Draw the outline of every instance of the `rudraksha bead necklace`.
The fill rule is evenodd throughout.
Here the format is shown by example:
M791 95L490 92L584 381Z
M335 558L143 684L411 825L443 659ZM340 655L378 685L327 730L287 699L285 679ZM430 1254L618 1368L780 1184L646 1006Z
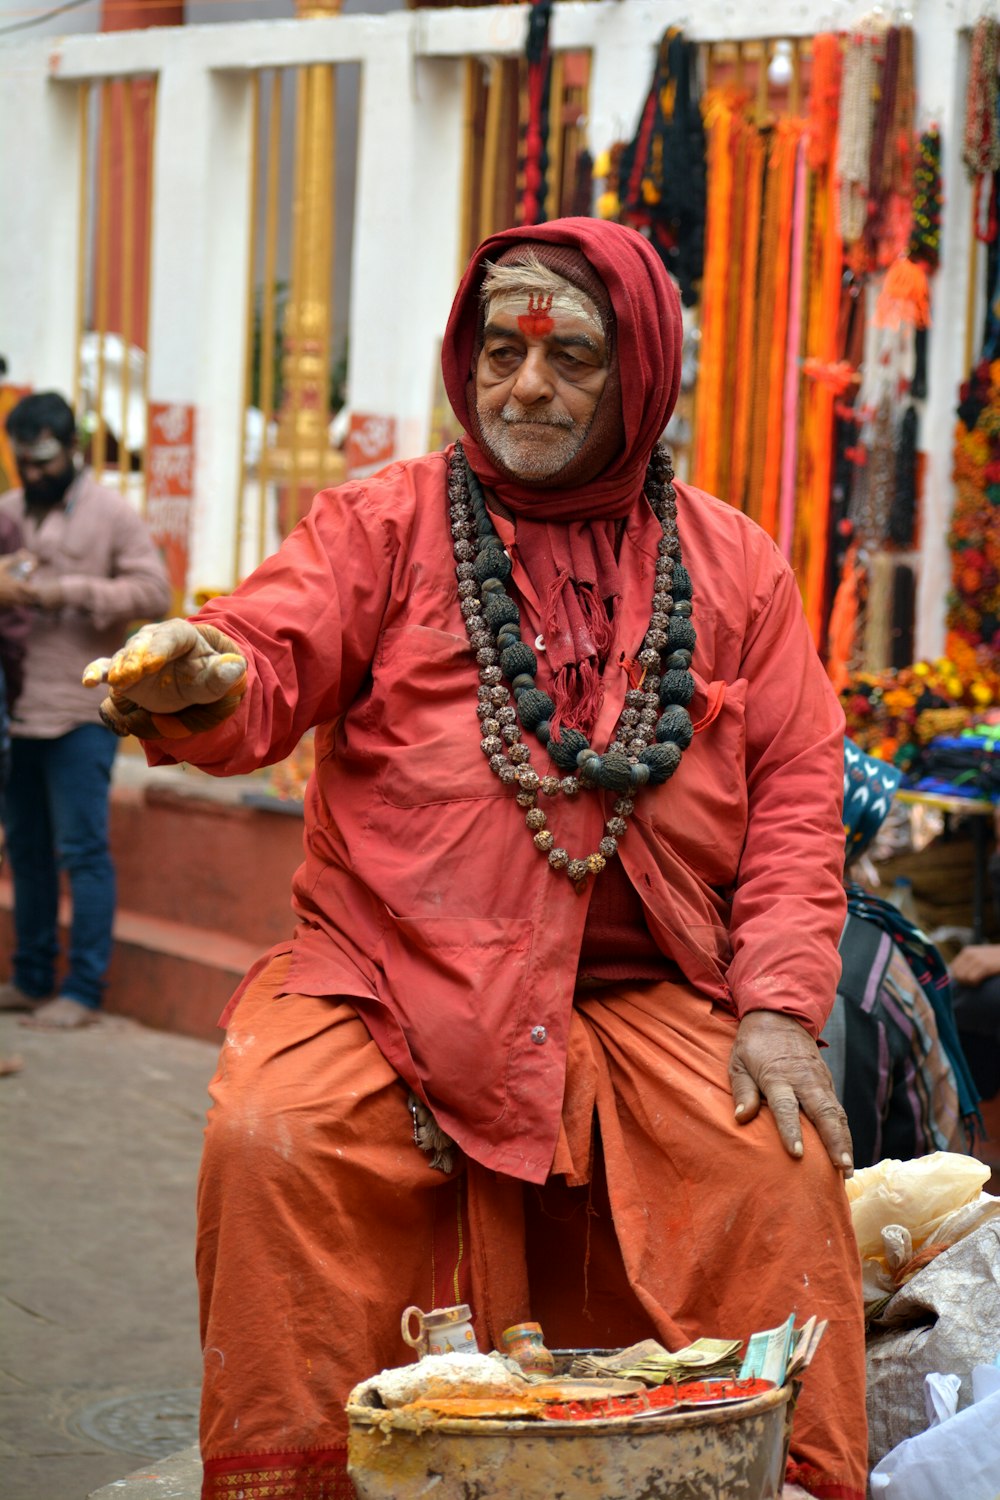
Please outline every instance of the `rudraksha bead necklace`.
M556 708L550 696L535 686L538 659L520 635L520 610L505 586L513 567L491 520L482 489L458 442L449 463L448 496L461 611L480 671L477 710L482 737L479 745L502 783L514 787L535 844L555 871L564 871L578 890L615 855L633 809L635 793L648 784L661 785L675 772L694 732L688 709L695 687L690 668L696 637L691 621L692 582L682 562L671 461L664 449L653 450L643 490L662 528L655 570L650 623L637 659L643 674L637 687L628 689L614 737L602 756L578 729L562 727L557 740L549 727ZM597 850L584 858L573 858L556 844L537 796L574 796L583 788L619 793ZM541 775L530 765L530 750L521 737L521 727L532 730L564 776Z

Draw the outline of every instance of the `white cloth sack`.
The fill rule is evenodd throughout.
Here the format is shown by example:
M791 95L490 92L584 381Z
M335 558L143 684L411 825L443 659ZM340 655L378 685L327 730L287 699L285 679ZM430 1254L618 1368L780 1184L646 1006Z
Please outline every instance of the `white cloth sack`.
M992 1364L1000 1350L1000 1219L994 1216L922 1269L891 1298L869 1333L867 1352L867 1404L869 1423L869 1467L874 1468L884 1456L908 1438L922 1432L926 1424L924 1377L934 1371L952 1372L961 1378L959 1408L969 1407L973 1397L971 1376L974 1366ZM961 1488L945 1489L942 1494L967 1500ZM988 1500L1000 1495L1000 1465L997 1480Z

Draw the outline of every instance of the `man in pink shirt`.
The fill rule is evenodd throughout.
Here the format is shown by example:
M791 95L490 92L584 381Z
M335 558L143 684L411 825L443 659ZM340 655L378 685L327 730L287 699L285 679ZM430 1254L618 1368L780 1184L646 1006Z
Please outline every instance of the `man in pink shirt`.
M816 1495L861 1500L865 1490L864 1359L858 1264L841 1177L851 1170L851 1139L815 1042L835 995L842 918L842 715L809 638L793 576L768 536L732 508L678 482L658 442L679 390L680 318L677 293L647 240L616 224L576 218L495 235L476 252L455 299L442 355L449 398L466 431L461 444L324 494L272 559L194 619L148 628L86 675L112 689L101 710L117 732L139 734L153 763L184 759L222 776L281 759L315 725L317 766L305 799L305 860L294 881L295 934L254 968L230 1006L200 1185L198 1258L205 1358L202 1419L205 1500L278 1481L293 1500L347 1495L345 1398L354 1381L407 1357L397 1322L403 1306L470 1300L483 1347L518 1320L537 1318L552 1346L618 1346L652 1334L674 1349L700 1334L737 1337L814 1313L831 1322L797 1414L789 1479Z
M7 799L6 838L14 885L16 942L11 980L0 987L0 1008L26 1010L25 1024L48 1028L77 1028L95 1020L111 949L116 882L108 842L108 794L116 740L98 720L80 678L82 667L97 651L109 649L131 620L160 616L170 600L165 568L145 525L122 495L99 484L79 460L73 411L58 393L37 393L24 398L9 413L6 424L23 487L0 497L0 513L19 525L25 548L7 563L1 598L31 612L21 692L11 719L11 768ZM61 867L69 877L72 911L67 969L56 996L58 881Z

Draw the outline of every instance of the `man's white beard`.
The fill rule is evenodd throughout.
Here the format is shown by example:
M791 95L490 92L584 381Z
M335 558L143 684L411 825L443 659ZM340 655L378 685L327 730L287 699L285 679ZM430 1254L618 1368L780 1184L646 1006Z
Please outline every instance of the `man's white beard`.
M509 472L526 480L550 478L564 468L575 456L582 446L589 430L567 417L554 420L550 417L529 416L508 403L501 412L485 411L481 405L477 405L480 432L490 455ZM545 429L534 434L526 432L527 428Z

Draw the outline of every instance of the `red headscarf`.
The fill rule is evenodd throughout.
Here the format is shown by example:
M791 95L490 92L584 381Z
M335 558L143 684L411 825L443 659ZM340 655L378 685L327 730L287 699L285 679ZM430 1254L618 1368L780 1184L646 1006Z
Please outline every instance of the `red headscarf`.
M612 638L606 603L620 596L614 522L627 516L640 500L649 457L674 407L679 392L682 330L679 296L657 253L639 233L622 225L590 218L570 218L503 231L485 240L474 253L456 295L447 327L442 354L444 381L453 408L465 430L463 446L476 477L518 518L517 549L543 605L546 648L552 673L557 721L590 731L602 697L600 676ZM482 321L480 291L489 263L520 246L566 248L583 256L606 290L614 321L607 338L613 366L588 439L559 485L559 475L536 485L521 481L499 469L480 442L475 406L475 364L480 348ZM611 422L621 438L598 473L587 473L586 455L598 424L606 435ZM571 254L562 273L587 289L584 278L573 275ZM620 411L603 411L604 399L620 403Z
M622 516L640 492L648 459L674 408L679 390L682 329L679 296L656 251L640 233L616 223L586 218L566 218L535 226L510 229L489 237L475 251L455 297L447 327L442 354L444 381L453 409L465 429L464 447L475 473L515 514L550 520ZM487 263L518 245L567 245L580 251L605 285L616 317L614 342L619 368L625 447L597 478L576 489L548 489L505 481L471 437L474 427L468 404L468 385L478 347L481 313L479 295Z

